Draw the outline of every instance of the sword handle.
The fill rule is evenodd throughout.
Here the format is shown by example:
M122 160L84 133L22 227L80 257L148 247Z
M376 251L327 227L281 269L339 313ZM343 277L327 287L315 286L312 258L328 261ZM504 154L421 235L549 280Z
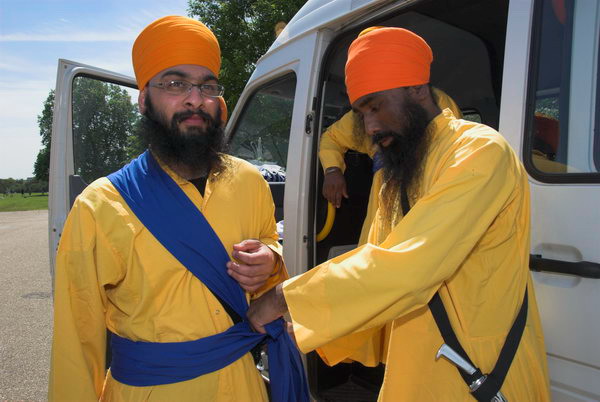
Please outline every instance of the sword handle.
M436 360L443 356L451 362L469 374L473 374L476 370L472 365L465 360L455 351L451 347L446 344L443 344L438 351L436 355ZM486 380L487 376L484 375L479 378L469 385L470 391L473 392L477 390L482 383ZM499 389L496 395L492 398L490 402L508 402L507 398L503 394Z
M491 402L508 402L508 401L501 391L499 390L497 394L492 398Z

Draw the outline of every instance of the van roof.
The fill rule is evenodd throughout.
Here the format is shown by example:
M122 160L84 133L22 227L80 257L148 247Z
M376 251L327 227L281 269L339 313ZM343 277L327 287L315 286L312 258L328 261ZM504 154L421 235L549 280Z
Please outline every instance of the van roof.
M376 4L388 3L390 0L308 0L289 22L266 53L267 54L297 37L308 32L316 30L325 25L330 25L335 21L347 19L352 14L359 14L361 10L371 7Z

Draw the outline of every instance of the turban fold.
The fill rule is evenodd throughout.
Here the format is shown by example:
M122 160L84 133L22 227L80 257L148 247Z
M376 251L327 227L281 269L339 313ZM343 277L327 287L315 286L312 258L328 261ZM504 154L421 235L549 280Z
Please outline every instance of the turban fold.
M345 80L348 94L351 104L364 95L380 91L401 87L420 85L428 83L430 76L430 65L433 59L433 55L431 49L424 39L410 31L402 28L384 28L376 27L377 29L368 28L360 34L358 38L353 41L348 50L348 58L345 69Z
M221 55L218 41L213 32L202 23L190 18L178 16L168 16L159 19L147 26L139 35L133 45L132 58L138 87L141 91L151 78L164 69L181 64L191 64L205 66L218 78L221 62Z

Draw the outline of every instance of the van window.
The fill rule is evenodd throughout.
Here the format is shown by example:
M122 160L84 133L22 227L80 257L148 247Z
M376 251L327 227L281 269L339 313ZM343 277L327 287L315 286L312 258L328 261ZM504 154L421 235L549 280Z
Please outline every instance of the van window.
M600 182L600 158L598 154L600 138L599 130L600 114L599 68L600 40L600 7L597 1L563 1L543 0L536 3L532 65L530 81L532 85L529 94L528 133L524 148L524 160L530 174L542 182Z
M87 185L99 177L105 176L117 170L139 154L140 146L135 128L139 117L137 110L137 105L132 103L130 88L94 79L84 76L78 76L73 80L72 108L73 156L75 175L80 176Z
M482 123L482 120L481 115L477 110L473 109L466 109L461 111L463 115L462 119L470 121L477 123Z
M231 134L229 148L229 152L233 155L246 160L258 167L268 181L284 181L293 108L296 83L296 75L292 73L265 85L254 92L246 103L239 119Z

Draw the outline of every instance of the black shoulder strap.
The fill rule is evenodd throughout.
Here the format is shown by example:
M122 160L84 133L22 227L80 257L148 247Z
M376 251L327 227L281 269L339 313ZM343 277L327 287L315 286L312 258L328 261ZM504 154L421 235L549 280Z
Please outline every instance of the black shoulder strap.
M515 355L526 324L528 305L527 289L526 287L523 301L518 314L508 334L497 361L494 368L487 378L477 390L473 392L473 396L479 401L491 401L501 388ZM465 382L468 386L483 375L479 369L470 359L458 340L452 328L446 311L438 291L429 302L429 307L445 343L449 346L473 366L477 368L475 373L470 375L456 367ZM410 210L410 206L406 188L402 185L401 194L401 203L403 214L405 217Z
M477 390L473 392L473 396L479 401L491 401L501 388L510 367L519 345L526 322L528 305L527 294L526 288L523 301L518 314L508 334L500 353L494 368L487 378ZM471 384L483 375L482 373L470 359L460 344L450 324L448 316L438 291L428 304L445 343L453 349L473 366L477 368L476 372L471 375L457 368L460 374L467 385Z

